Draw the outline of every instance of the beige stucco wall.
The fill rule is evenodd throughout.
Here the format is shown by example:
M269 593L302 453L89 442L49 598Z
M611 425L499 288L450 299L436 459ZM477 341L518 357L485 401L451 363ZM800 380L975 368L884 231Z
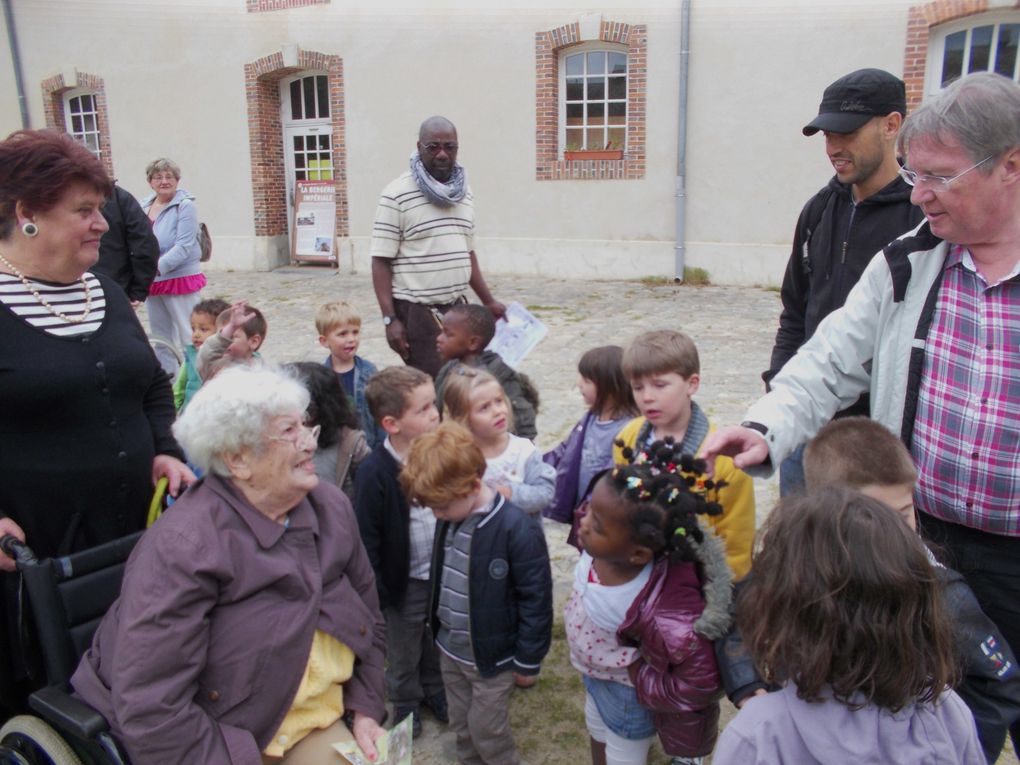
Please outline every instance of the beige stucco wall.
M8 45L8 32L3 13L0 13L0 54L0 137L6 136L15 130L22 128L20 112L13 64Z
M204 0L203 4L121 0L98 3L15 0L14 6L34 127L43 123L40 80L75 69L104 77L116 174L130 192L145 194L144 165L155 156L170 155L183 166L182 186L193 192L217 242L213 267L266 267L269 245L254 238L243 64L290 44L343 57L346 91L348 193L352 239L343 249L365 268L373 213L381 186L404 169L420 120L431 113L444 113L460 127L461 154L478 201L478 253L487 270L611 276L673 274L680 0L653 0L598 9L606 18L648 26L647 172L645 179L626 181L535 181L534 33L572 22L592 8L579 3L559 3L573 10L549 12L541 2L409 2L353 0L272 13L247 14L241 0ZM802 138L799 128L813 116L824 85L854 68L873 65L901 72L907 4L904 0L812 0L759 3L748 0L692 0L687 183L687 264L706 268L716 282L775 283L780 279L795 218L805 199L831 176L821 138ZM0 64L1 127L18 128L12 74Z

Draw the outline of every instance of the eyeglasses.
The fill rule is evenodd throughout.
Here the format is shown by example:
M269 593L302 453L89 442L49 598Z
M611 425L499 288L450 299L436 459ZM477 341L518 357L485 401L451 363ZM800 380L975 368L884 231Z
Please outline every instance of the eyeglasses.
M152 176L151 180L159 182L166 181L174 181L178 179L172 174L157 174Z
M300 445L305 437L310 437L316 445L321 430L321 426L317 425L310 427L300 424L288 426L280 435L272 436L267 436L268 440L290 443L296 449L300 448Z
M898 171L899 174L907 184L914 187L921 186L926 186L930 188L934 191L942 191L947 189L951 183L993 158L996 155L991 155L952 177L939 176L935 175L921 175L905 167L901 167Z
M436 153L441 149L450 154L457 152L459 145L455 142L444 142L442 143L434 142L423 144L423 148L428 152L432 154Z

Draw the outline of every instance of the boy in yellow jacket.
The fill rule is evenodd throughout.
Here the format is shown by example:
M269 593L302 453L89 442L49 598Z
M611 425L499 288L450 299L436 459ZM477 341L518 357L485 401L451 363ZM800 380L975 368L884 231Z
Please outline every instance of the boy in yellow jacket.
M659 330L642 334L630 343L623 355L622 365L641 415L623 427L619 435L625 446L637 449L668 437L681 444L684 453L697 454L705 438L712 428L707 416L692 399L700 384L700 363L697 348L689 336L677 331ZM736 580L742 578L750 569L751 551L755 530L755 502L752 480L727 457L717 457L714 479L727 485L719 491L719 499L724 511L721 515L708 517L708 523L725 544L728 562ZM624 465L623 447L614 448L614 462Z

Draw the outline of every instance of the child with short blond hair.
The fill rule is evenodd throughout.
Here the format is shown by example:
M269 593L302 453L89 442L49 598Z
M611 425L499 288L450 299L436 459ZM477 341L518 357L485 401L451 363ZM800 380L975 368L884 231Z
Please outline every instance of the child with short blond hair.
M685 333L669 330L657 330L638 335L625 349L622 362L623 371L628 380L641 416L628 423L619 433L620 445L614 451L615 464L626 464L623 448L629 447L636 452L646 448L657 440L671 439L681 445L682 453L697 454L712 427L707 415L692 399L700 387L700 358L693 340ZM755 504L753 484L749 476L735 467L730 457L719 456L715 463L715 478L724 485L719 494L719 502L725 510L722 514L710 517L707 521L725 544L728 562L736 580L742 577L750 570L752 544L755 531Z
M491 765L517 765L520 761L510 727L509 698L514 686L514 675L535 676L550 646L552 623L552 589L549 559L541 524L483 482L487 462L471 434L458 423L449 422L415 440L400 478L405 491L416 503L430 507L438 520L432 562L431 624L439 647L443 680L449 705L450 724L456 734L458 762Z
M555 488L555 469L543 461L541 453L531 440L512 434L513 413L511 405L504 389L493 375L483 369L458 365L449 373L443 395L445 416L464 425L474 437L488 464L483 479L501 494L529 514L536 515L552 500Z
M374 364L356 353L360 345L361 317L354 306L344 301L335 301L321 306L316 310L315 323L320 345L330 351L323 364L334 371L352 406L356 410L361 429L365 434L370 448L377 446L385 437L385 433L373 417L369 409L365 393L367 382L378 370Z

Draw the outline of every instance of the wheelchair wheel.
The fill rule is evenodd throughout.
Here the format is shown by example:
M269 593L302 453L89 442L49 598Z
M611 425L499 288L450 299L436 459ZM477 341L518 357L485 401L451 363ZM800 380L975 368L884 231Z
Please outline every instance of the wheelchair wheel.
M55 729L38 717L27 715L19 715L8 720L0 730L0 756L10 751L22 756L24 762L33 765L82 765L82 761L70 746ZM19 763L16 756L5 761Z

